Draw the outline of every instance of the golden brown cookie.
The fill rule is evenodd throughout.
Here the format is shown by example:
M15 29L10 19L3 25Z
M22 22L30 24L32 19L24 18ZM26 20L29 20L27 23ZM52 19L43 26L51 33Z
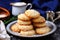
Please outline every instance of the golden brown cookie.
M20 14L19 16L18 14L18 19L26 21L31 19L24 14Z
M32 19L32 22L37 23L41 23L45 22L45 18L41 16L37 17L39 18Z
M36 18L40 16L40 13L38 11L31 9L25 11L25 15L29 17L30 18Z
M27 25L31 24L31 21L27 21L17 20L17 23L23 25Z
M18 25L14 24L11 26L11 30L14 32L19 32L20 30L18 27Z
M20 30L27 31L28 30L32 30L33 29L33 25L21 25L17 24Z
M37 24L33 24L34 27L45 27L46 25L46 23L41 23Z
M41 28L36 28L36 33L39 34L43 34L48 33L51 29L48 27L45 27Z
M26 36L31 36L35 34L35 31L34 30L31 30L27 31L21 31L20 34Z

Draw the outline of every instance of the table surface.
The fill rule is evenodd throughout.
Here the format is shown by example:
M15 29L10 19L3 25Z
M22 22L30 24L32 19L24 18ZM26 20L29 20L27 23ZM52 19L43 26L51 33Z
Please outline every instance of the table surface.
M57 29L56 31L53 35L47 36L44 38L38 38L33 40L60 40L60 23L58 23L57 25L56 23ZM22 39L21 39L15 36L11 36L11 40L24 40ZM59 20L59 22L60 22L60 21Z

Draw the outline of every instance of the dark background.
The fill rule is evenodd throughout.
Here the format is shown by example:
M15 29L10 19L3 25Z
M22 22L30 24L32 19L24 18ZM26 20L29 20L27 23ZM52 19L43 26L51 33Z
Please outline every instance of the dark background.
M38 9L39 12L41 13L42 16L44 16L46 18L46 14L45 15L46 11L49 11L50 10L55 12L60 11L60 0L58 0L58 2L54 10L54 8L53 6L51 6L52 7L52 9L50 9L48 7L39 8L39 7L37 8L37 7L35 7L35 5L34 4L32 4L34 6L32 7L34 9L36 8L36 10ZM44 2L48 2L53 0L40 0L39 4L40 3L41 6ZM30 0L28 1L28 0L22 0L22 2L26 2L26 3L32 3L34 0ZM56 17L59 16L56 14ZM42 10L42 13L41 10ZM39 9L41 9L39 10ZM43 13L43 12L45 12ZM37 3L38 3L38 2Z
M11 7L10 3L15 2L22 2L31 3L33 5L32 8L33 9L34 9L40 12L42 16L46 17L46 11L50 11L48 10L52 11L57 12L55 11L60 11L60 0L0 0L0 7L1 7L5 8L11 12L12 10L12 5Z
M60 0L59 1L59 3L57 7L56 11L60 11Z
M56 10L54 11L60 11L60 0L58 0L58 4ZM22 2L31 3L34 1L32 0L28 0L30 1L26 0L22 0ZM50 0L46 0L44 1L48 1ZM43 2L42 0L41 3Z

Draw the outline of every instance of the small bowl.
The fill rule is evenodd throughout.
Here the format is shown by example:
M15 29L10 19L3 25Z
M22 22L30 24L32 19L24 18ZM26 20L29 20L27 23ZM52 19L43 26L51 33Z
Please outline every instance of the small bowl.
M20 37L26 38L30 38L41 37L49 35L55 32L57 28L55 24L49 21L46 21L47 27L48 25L51 29L51 31L45 34L41 35L37 35L27 36L23 36L18 33L11 31L10 27L18 21L14 21L10 23L9 23L6 28L6 29L10 34Z
M0 7L0 16L1 14L0 19L4 19L8 17L9 15L10 17L10 12L6 9L2 7Z

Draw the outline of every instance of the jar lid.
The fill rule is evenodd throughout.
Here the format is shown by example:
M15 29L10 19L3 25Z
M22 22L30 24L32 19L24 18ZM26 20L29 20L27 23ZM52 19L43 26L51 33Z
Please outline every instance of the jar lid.
M25 6L27 4L24 2L16 2L14 3L10 3L10 5L15 6Z

